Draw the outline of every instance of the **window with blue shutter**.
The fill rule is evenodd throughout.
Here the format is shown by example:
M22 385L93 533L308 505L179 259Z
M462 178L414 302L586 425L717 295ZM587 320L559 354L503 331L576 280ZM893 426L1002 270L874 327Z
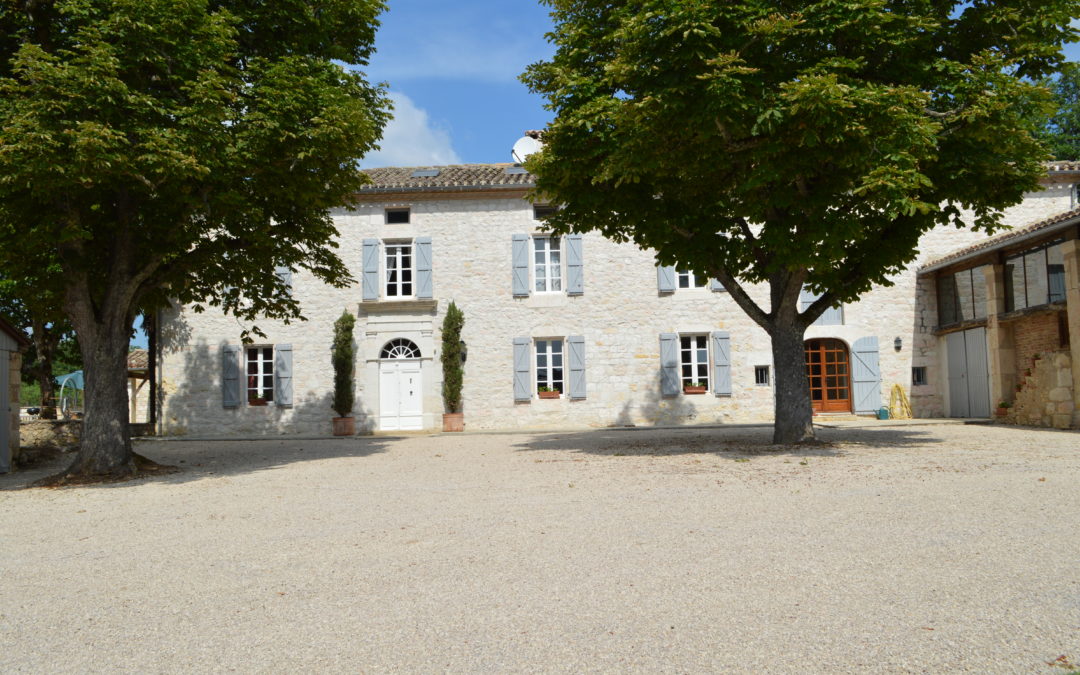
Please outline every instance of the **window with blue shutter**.
M583 252L582 235L578 234L572 234L565 237L567 249L567 295L583 295Z
M275 273L287 288L286 292L288 296L292 296L292 270L286 266L279 266L275 268Z
M362 245L362 289L364 301L373 301L379 299L379 239L364 239Z
M586 399L585 356L585 345L583 336L570 336L567 338L570 378L569 385L569 398L574 399Z
M531 401L530 352L531 339L527 337L519 337L513 339L513 363L514 367L513 378L514 397L515 401Z
M716 331L711 334L713 351L713 392L718 395L732 395L730 344L730 337L728 332L722 331Z
M878 340L876 336L856 339L851 351L853 409L855 413L869 413L877 411L881 406L879 357Z
M515 297L529 296L529 236L525 234L513 234L512 239L512 292Z
M222 365L222 383L223 407L230 408L237 408L240 404L240 383L239 376L240 346L224 345L221 347Z
M658 293L674 293L676 286L676 272L674 266L658 266L657 271Z
M275 383L275 401L278 406L293 406L293 356L291 344L275 345L275 365L274 369Z
M843 325L843 305L838 305L827 309L823 313L812 325L822 326L827 325ZM800 308L803 313L814 302L822 295L810 292L807 288L803 288L800 293Z
M678 334L664 333L660 335L661 394L666 397L677 396L681 389L679 374Z
M420 299L433 299L432 262L432 242L431 237L418 237L415 242L416 282L416 297Z

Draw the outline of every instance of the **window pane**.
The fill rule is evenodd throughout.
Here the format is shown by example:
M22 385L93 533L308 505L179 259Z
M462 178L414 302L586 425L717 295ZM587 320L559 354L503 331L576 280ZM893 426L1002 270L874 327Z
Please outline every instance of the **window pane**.
M1048 303L1049 292L1047 281L1046 250L1040 250L1025 255L1025 280L1027 287L1027 306L1036 306Z
M986 272L989 266L982 266L972 270L973 304L974 313L972 318L979 319L987 318L987 295Z
M963 321L974 319L972 277L971 270L965 270L955 275L955 282L957 305L958 320Z
M956 284L955 275L940 276L937 281L939 325L949 325L957 322Z
M1065 302L1065 272L1063 256L1061 245L1054 245L1047 249L1048 275L1049 302Z

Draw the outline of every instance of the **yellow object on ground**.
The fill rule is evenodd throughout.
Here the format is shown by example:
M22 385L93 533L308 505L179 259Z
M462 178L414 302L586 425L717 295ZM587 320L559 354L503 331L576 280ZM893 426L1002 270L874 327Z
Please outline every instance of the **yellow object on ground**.
M899 384L894 384L891 391L889 409L891 419L912 419L913 415L907 395L903 387Z

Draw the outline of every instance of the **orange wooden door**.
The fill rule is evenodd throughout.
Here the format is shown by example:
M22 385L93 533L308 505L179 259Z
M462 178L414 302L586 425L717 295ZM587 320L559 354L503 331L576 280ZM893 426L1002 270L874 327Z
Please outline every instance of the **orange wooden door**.
M805 342L806 367L809 380L813 412L817 413L838 412L851 412L850 375L849 355L845 343L836 339L812 339Z

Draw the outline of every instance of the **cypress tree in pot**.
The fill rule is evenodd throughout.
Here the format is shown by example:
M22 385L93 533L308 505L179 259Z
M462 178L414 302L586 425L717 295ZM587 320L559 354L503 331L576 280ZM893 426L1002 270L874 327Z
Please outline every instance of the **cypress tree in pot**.
M443 416L443 431L463 431L464 427L461 396L463 381L463 344L461 340L461 333L465 320L462 312L452 301L447 309L442 326L442 342L441 357L443 369L443 378L442 393L446 412Z
M354 357L353 332L355 317L346 310L334 323L334 336L332 348L332 362L334 373L334 393L332 406L338 417L333 418L333 435L338 436L346 436L355 434L355 419L351 416L354 402Z

